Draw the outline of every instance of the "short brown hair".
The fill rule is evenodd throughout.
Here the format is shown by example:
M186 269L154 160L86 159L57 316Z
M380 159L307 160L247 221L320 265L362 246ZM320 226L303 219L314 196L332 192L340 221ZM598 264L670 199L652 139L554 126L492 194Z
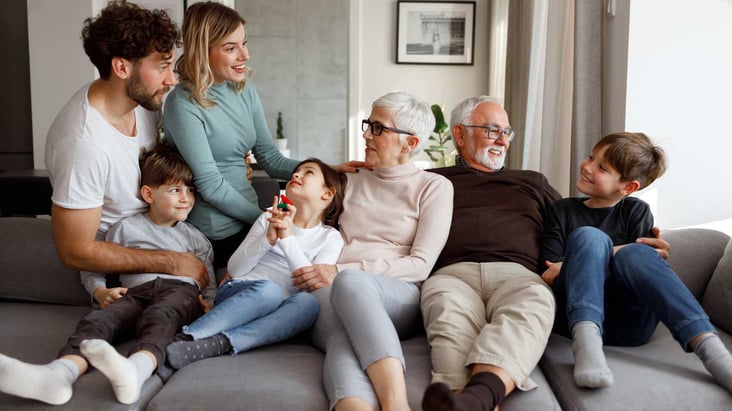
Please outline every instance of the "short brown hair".
M83 45L85 52L98 71L101 78L107 80L111 74L111 60L116 57L127 59L134 62L155 52L166 54L172 53L174 47L181 45L181 36L177 26L163 10L147 10L135 4L119 1L113 1L95 18L88 18L83 22L82 35Z
M621 176L621 181L628 181L637 180L640 184L639 189L643 189L663 175L667 167L667 162L664 150L660 147L655 145L645 134L636 132L621 132L608 135L602 138L594 147L595 150L606 146L605 159Z
M153 150L143 155L140 161L141 179L141 186L148 186L152 188L156 188L162 185L167 184L182 182L189 187L193 187L193 173L181 155L171 147L159 143Z
M305 163L313 163L318 165L323 175L325 184L328 188L334 191L334 195L330 204L324 211L323 219L323 223L337 229L339 226L339 218L343 211L344 193L347 182L347 178L345 174L338 172L328 165L319 159L315 158L309 158L300 162L295 168L295 170Z

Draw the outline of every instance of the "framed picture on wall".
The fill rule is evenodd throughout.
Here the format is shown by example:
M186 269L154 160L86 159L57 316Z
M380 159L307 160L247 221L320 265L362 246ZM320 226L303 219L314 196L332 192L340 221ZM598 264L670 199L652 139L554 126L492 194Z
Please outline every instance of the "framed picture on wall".
M475 16L475 1L434 2L405 1L397 1L397 19L396 64L435 64L472 65L474 52Z

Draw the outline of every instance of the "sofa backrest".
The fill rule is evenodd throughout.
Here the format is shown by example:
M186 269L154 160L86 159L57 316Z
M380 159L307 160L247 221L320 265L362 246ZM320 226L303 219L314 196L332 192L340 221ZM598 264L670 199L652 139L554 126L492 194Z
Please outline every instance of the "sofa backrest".
M60 263L55 250L49 219L21 217L1 217L0 222L0 299L22 300L77 305L89 305L91 301L90 297L83 288L80 282L79 272L71 269Z
M723 255L713 273L710 281L702 300L703 307L713 322L725 331L732 334L732 299L732 240L727 245Z
M671 244L671 248L668 263L697 299L701 301L713 273L730 239L728 235L715 230L690 228L686 229L668 230L663 232L662 237Z

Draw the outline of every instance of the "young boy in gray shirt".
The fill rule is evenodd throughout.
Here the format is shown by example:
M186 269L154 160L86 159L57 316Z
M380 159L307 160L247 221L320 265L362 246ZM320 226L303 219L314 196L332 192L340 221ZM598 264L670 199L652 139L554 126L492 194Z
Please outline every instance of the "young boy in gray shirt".
M141 160L141 196L150 206L149 211L123 219L108 229L106 240L131 248L167 250L192 253L205 262L210 280L204 291L193 278L157 273L120 274L121 287L107 288L104 276L100 274L88 275L85 285L103 309L91 311L83 317L59 354L59 358L46 365L28 364L0 354L0 391L21 397L34 399L51 404L63 404L70 400L74 383L90 364L100 370L111 382L117 399L120 403L131 404L138 400L142 386L157 367L165 363L165 348L183 325L188 324L204 313L199 300L202 296L211 303L215 292L215 281L212 264L213 256L211 245L205 236L185 221L194 203L192 172L179 154L161 144ZM121 356L111 344L123 341L132 337L138 338L129 357Z

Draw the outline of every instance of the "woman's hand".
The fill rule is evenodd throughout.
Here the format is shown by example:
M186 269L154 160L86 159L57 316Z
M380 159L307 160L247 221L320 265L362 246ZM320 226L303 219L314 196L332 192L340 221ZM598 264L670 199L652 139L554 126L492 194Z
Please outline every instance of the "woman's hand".
M336 171L340 173L357 173L359 170L359 168L366 168L370 170L373 169L366 162L362 161L357 161L350 161L337 165L331 167Z
M652 227L652 233L653 237L642 237L637 239L635 242L648 245L654 248L657 253L665 260L669 259L670 253L670 245L668 242L661 238L661 231L659 227Z
M314 264L314 265L302 267L293 272L292 276L293 280L293 285L301 291L314 291L320 288L332 285L333 280L338 273L337 265L327 264Z
M253 179L253 170L250 164L251 164L251 152L247 152L244 158L246 166L247 171L246 172L247 179L251 185Z

